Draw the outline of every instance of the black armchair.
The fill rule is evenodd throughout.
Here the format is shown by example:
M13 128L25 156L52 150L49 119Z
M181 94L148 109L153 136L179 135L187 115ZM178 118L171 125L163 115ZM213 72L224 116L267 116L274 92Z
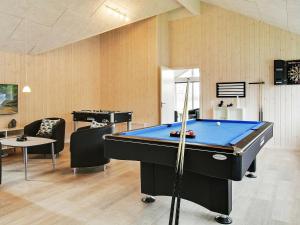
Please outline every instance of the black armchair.
M65 120L61 118L46 118L49 119L56 120L60 120L53 128L52 132L52 136L49 138L56 140L54 144L54 153L57 154L63 150L64 149L65 133ZM24 127L24 133L25 135L35 137L40 127L42 120L38 120L29 124ZM51 144L47 145L43 145L31 147L28 148L28 153L31 154L51 154Z
M192 109L188 111L188 118L191 119L199 119L200 113L200 109L198 108L194 109Z
M77 131L73 132L71 136L70 144L71 160L71 168L73 168L75 173L77 168L82 168L91 167L102 166L109 163L110 159L104 157L104 144L103 135L112 133L112 125L107 125L107 126L96 128L85 127L77 129Z

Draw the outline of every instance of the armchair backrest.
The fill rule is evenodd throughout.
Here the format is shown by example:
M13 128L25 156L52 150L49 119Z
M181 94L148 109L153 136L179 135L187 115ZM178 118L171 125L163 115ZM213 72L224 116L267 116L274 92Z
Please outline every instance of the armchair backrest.
M65 120L61 118L46 118L49 119L55 120L59 119L59 121L53 128L52 133L52 137L50 138L57 140L57 142L55 144L55 149L59 151L63 149L64 148L65 136Z
M35 136L37 133L40 127L41 121L43 120L38 120L36 121L35 121L29 124L24 127L24 134L28 136Z
M85 148L88 146L90 147L95 146L96 148L100 148L104 149L104 144L103 135L112 133L112 128L111 124L106 126L97 128L88 128L86 127L79 129L71 134L70 147L71 152L73 150L71 149Z
M103 135L112 133L112 125L96 128L87 128L79 129L71 134L71 139L70 143L71 159L71 167L73 168L86 167L90 167L103 165L109 162L109 159L104 156L104 142Z
M59 118L54 117L50 118L46 118L46 119L57 120L59 119L60 120L53 128L52 134L51 138L56 140L57 141L55 144L55 151L59 151L63 149L64 148L65 134L65 121L63 118ZM29 124L24 127L24 134L28 136L36 136L37 133L40 127L42 120L43 119L40 119Z

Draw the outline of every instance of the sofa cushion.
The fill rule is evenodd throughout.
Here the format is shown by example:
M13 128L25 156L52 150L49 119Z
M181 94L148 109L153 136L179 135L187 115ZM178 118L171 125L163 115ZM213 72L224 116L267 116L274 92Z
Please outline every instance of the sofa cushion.
M96 121L92 121L91 126L90 124L90 128L96 128L103 127L107 125L106 123L100 123Z
M39 131L37 132L36 136L41 137L50 138L52 136L52 132L53 128L60 120L42 119L42 121L40 125Z

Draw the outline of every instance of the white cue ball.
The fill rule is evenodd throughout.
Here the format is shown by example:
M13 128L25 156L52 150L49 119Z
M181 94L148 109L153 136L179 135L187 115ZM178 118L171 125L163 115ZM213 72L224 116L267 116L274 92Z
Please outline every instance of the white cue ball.
M218 127L219 126L222 124L219 122L216 123Z

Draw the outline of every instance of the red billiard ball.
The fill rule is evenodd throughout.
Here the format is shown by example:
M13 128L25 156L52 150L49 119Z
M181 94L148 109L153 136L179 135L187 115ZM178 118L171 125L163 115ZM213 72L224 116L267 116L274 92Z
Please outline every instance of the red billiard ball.
M186 133L186 137L190 138L194 138L195 136L195 132L192 130L188 130Z

